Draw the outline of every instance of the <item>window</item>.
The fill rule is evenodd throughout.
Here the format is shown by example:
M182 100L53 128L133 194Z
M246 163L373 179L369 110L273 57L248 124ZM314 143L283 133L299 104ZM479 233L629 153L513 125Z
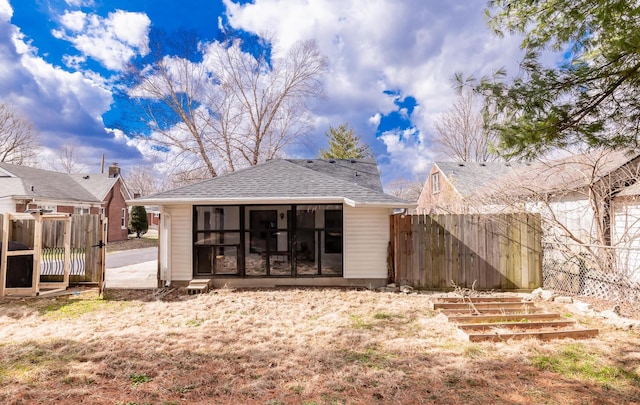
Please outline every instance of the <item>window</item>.
M74 214L78 214L85 215L90 214L90 209L88 208L75 207L74 210Z
M239 270L238 262L239 258L241 239L238 207L208 206L196 206L194 212L195 229L194 242L194 275L198 276L221 275L237 275Z
M437 193L440 191L439 178L439 174L438 172L431 174L431 181L432 193Z
M327 210L324 212L325 216L325 253L342 253L342 244L343 240L342 235L342 230L343 226L342 219L342 210Z
M343 208L341 204L299 205L272 205L195 206L193 214L194 276L289 277L321 276L340 277L343 272Z
M121 229L127 229L127 225L126 216L127 211L126 208L122 208L121 213Z

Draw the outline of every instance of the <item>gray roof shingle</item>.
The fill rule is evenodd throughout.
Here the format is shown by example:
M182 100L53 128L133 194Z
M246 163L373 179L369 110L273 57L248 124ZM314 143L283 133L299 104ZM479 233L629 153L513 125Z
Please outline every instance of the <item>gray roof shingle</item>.
M513 172L516 169L525 165L520 163L500 162L434 162L463 197L469 197L473 195L484 186L492 183L506 175Z
M101 201L102 201L106 198L107 194L121 178L120 176L116 177L109 177L108 173L99 173L95 174L70 174L69 176L72 178L96 198ZM130 198L126 189L122 191L126 194L125 199Z
M383 193L383 188L380 177L380 173L378 169L376 161L372 159L351 160L343 159L287 159L288 161L310 169L318 171L339 179L355 183L361 186L369 188Z
M334 162L309 159L310 160L271 160L259 165L240 170L197 183L134 200L142 203L177 202L190 200L207 201L243 201L258 202L262 200L310 200L323 198L328 199L348 199L357 204L376 204L401 208L416 205L383 193L376 167L374 171L378 181L372 180L374 163L367 161L338 161Z
M29 198L43 198L55 200L85 202L101 202L93 194L88 191L66 173L62 173L22 166L18 166L5 163L0 163L0 168L16 177L0 176L0 197L13 196L17 196Z

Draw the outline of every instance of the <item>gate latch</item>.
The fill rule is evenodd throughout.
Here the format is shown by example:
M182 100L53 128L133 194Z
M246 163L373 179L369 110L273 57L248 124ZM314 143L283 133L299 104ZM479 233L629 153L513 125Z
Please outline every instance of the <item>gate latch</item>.
M98 244L94 245L91 246L93 247L97 247L102 248L106 246L106 245L101 239Z

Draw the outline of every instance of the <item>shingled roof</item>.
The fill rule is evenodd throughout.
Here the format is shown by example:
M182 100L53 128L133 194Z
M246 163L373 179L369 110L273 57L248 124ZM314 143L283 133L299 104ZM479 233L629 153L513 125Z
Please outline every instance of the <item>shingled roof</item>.
M120 176L110 177L108 173L99 173L95 174L74 174L68 175L72 178L96 198L101 201L105 200L109 192L121 178ZM123 182L122 190L125 195L125 199L132 198Z
M161 204L186 202L195 203L255 203L270 202L274 203L299 202L344 202L351 206L368 205L401 208L410 208L416 205L386 194L382 191L377 167L373 161L345 160L291 159L293 160L271 160L259 165L226 174L204 181L134 200L137 204Z
M102 202L66 173L62 173L22 166L13 165L5 163L0 163L0 179L0 197L14 196L24 198L42 198L56 200L76 202L97 203Z
M436 165L460 194L462 197L469 197L474 195L477 191L510 173L514 173L514 170L523 166L521 163L497 162L435 162Z

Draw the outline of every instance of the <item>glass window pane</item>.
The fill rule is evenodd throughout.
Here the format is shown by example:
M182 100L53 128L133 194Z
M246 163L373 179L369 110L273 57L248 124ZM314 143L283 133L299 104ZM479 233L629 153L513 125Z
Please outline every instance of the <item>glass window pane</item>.
M239 206L198 206L196 209L196 230L239 230Z
M215 247L215 256L213 264L214 274L221 275L230 275L238 273L238 251L237 247L223 246L225 247Z

